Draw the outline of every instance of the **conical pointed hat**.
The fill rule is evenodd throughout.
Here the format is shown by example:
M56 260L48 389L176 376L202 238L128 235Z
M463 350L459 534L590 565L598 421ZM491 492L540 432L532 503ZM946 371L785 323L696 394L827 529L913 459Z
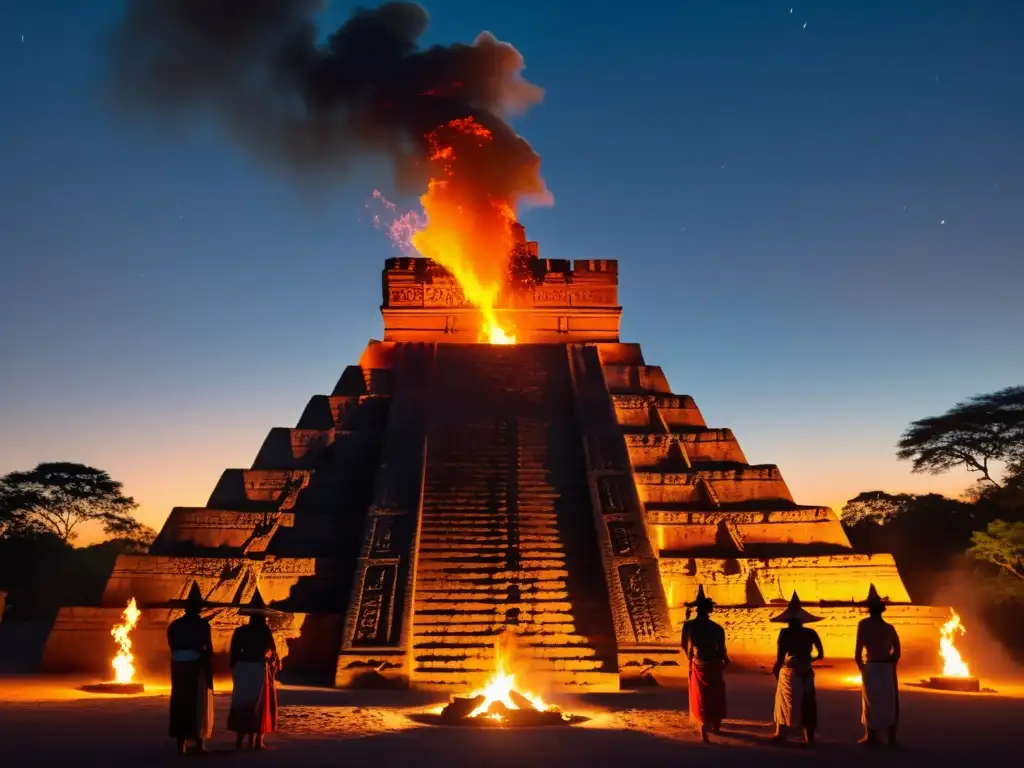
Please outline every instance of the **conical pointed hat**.
M709 598L706 595L703 584L700 584L696 597L692 602L685 603L685 607L696 607L698 608L705 607L709 609L713 608L714 602Z
M883 611L886 609L886 605L878 593L874 583L870 584L867 599L861 604L870 609L873 608L877 608Z
M200 607L205 604L205 601L197 581L193 581L191 585L185 602L188 607Z
M239 613L250 615L259 615L268 616L281 613L268 607L258 587L256 587L253 596L248 605L239 608Z
M782 613L770 619L771 622L784 623L796 622L801 623L810 623L821 621L821 617L815 616L804 609L795 590L788 606Z

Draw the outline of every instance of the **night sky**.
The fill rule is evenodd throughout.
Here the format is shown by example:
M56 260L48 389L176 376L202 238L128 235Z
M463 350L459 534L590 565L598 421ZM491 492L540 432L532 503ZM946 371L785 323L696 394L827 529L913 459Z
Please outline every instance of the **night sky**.
M555 205L520 217L546 257L619 259L624 341L642 342L647 363L662 366L675 392L694 395L710 426L732 427L751 463L778 463L798 502L836 505L864 490L961 492L968 475L916 476L894 458L894 443L911 420L940 413L960 399L1024 381L1024 3L980 0L736 1L596 3L431 2L429 43L470 42L486 28L524 54L528 78L546 89L545 102L514 124L539 152ZM304 187L241 153L210 121L158 126L125 120L103 99L103 36L123 7L109 0L5 0L0 45L0 473L58 459L106 468L141 503L143 520L158 528L173 505L203 505L224 467L249 466L270 427L294 425L310 395L327 392L372 337L380 337L380 268L393 249L364 206L375 187L389 192L389 168L371 157L344 184ZM326 34L346 17L348 4L332 3L322 22Z

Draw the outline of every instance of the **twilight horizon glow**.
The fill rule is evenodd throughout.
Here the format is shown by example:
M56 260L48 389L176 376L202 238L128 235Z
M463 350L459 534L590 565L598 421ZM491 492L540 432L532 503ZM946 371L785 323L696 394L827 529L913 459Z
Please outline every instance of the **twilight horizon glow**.
M516 125L544 159L545 179L560 195L557 209L525 212L521 218L547 258L619 258L624 341L640 341L650 362L663 367L674 390L694 395L709 425L732 427L751 462L777 463L799 503L839 505L863 490L959 492L971 482L968 475L916 476L894 458L894 443L910 420L942 412L960 399L1024 381L1020 302L1024 160L1017 137L1024 134L1022 9L969 16L904 0L881 8L777 8L750 0L706 7L596 6L585 16L537 5L466 10L456 3L430 3L432 43L468 40L487 28L522 52L530 80L546 88L546 101ZM172 506L203 505L224 467L249 466L270 427L294 425L309 395L328 390L371 337L379 336L379 271L392 246L366 219L364 200L391 177L386 165L370 161L338 187L301 189L247 160L220 134L202 129L181 136L172 123L145 130L121 121L98 99L101 37L121 5L107 0L48 15L28 0L14 0L8 20L18 34L0 48L4 174L0 182L0 252L3 256L0 351L0 473L51 460L81 461L107 470L141 502L144 522L158 528ZM333 4L322 28L336 27L348 8Z

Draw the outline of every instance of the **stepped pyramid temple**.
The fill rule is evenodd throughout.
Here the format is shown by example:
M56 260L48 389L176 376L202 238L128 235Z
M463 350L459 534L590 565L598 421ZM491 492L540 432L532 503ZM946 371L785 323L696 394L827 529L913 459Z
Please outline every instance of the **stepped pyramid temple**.
M679 665L679 628L700 584L717 603L715 618L726 626L734 660L774 658L777 627L767 621L796 592L823 620L817 627L830 657L852 657L855 627L871 582L892 605L885 616L899 627L907 654L937 659L938 628L948 614L940 608L912 605L891 556L855 554L834 511L795 503L777 466L749 464L731 429L708 426L692 397L673 393L660 367L648 364L638 344L620 342L616 261L543 259L519 227L519 245L497 315L518 337L514 345L480 344L481 314L466 303L455 280L436 264L421 258L389 258L383 271L383 341L370 340L358 364L345 369L330 395L313 395L294 428L272 428L249 469L226 469L203 508L174 507L148 554L119 557L99 606L62 608L46 645L45 669L109 671L110 629L131 597L144 611L132 641L141 670L166 674L165 630L194 579L206 597L220 653L257 586L279 616L272 621L288 672L345 686L366 672L423 687L476 685L493 671L496 638L513 636L524 666L548 684L607 690L649 669Z

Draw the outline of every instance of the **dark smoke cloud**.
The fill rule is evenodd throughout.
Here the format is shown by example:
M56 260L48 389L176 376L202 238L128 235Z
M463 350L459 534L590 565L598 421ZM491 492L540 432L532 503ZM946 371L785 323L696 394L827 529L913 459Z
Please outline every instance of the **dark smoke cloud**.
M546 196L537 154L505 121L541 101L543 90L521 78L523 59L513 47L484 32L471 45L457 44L422 49L417 43L429 23L426 11L415 3L389 3L375 9L357 11L323 43L319 43L314 17L323 9L320 0L130 0L125 14L111 37L111 82L116 103L129 113L165 118L214 116L235 140L256 157L309 178L346 171L353 160L368 152L383 153L394 159L397 183L402 191L424 191L428 146L423 135L455 118L471 117L491 130L495 139L484 149L474 145L467 183L514 206L522 196Z

